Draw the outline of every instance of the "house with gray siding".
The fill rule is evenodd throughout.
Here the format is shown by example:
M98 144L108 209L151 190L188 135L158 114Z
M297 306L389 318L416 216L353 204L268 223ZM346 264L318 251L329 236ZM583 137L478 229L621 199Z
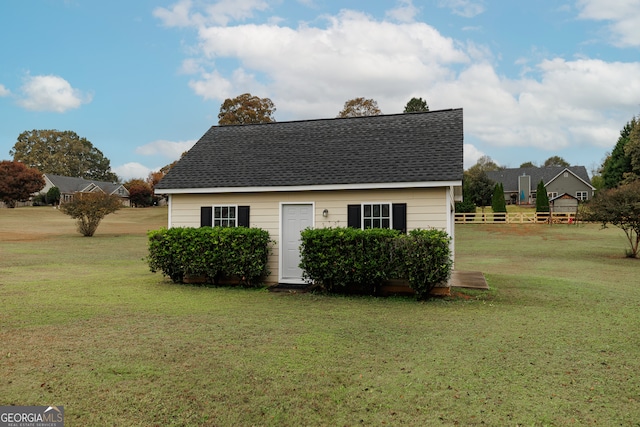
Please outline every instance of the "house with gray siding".
M110 195L115 195L121 198L123 205L130 206L129 195L129 191L121 184L87 179L75 177L70 177L52 174L44 174L45 184L44 188L40 192L40 194L46 194L52 187L57 187L60 192L60 203L72 201L76 193L82 193L101 192Z
M571 166L569 167L545 167L509 168L496 171L487 172L487 177L496 183L502 183L504 189L505 201L509 204L535 204L538 182L543 181L549 200L566 193L581 201L586 201L593 197L595 189L584 166Z

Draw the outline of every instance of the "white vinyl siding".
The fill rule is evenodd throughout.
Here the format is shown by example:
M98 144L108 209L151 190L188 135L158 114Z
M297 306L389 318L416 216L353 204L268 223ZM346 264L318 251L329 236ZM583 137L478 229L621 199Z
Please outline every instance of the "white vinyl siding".
M204 194L172 194L169 209L169 227L200 227L200 207L205 206L251 206L250 226L265 229L275 242L268 266L272 274L267 279L267 283L275 283L278 279L279 256L280 203L314 203L314 222L316 228L335 227L347 227L347 205L352 204L370 204L374 201L382 200L391 205L395 203L406 203L406 223L407 231L418 228L424 229L431 228L442 229L453 235L453 223L448 219L447 198L448 187L428 188L326 191ZM322 215L325 208L328 212L326 217Z

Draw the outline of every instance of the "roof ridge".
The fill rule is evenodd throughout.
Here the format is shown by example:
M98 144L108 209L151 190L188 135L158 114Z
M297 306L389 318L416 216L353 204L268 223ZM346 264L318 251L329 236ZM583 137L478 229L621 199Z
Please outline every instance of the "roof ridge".
M211 128L215 128L257 126L265 126L277 124L297 123L329 121L346 120L353 120L364 119L379 118L399 116L410 115L424 115L462 110L464 108L451 108L447 109L443 109L435 110L401 113L380 114L376 115L349 117L332 117L309 119L288 120L280 121L276 121L261 123L232 124L226 125L212 125Z

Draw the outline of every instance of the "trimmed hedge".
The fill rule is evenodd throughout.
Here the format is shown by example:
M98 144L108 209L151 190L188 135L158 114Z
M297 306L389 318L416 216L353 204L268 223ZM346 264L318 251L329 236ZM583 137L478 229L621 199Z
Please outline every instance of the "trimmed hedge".
M395 254L394 242L400 235L398 231L387 229L375 229L363 230L352 228L321 228L304 230L301 234L301 266L305 280L319 284L326 290L330 292L340 292L350 288L355 288L368 293L375 293L381 284L392 276L394 271L393 267Z
M153 230L148 233L149 241L149 255L146 259L152 272L160 271L174 282L181 283L188 277L204 276L209 282L218 285L221 278L230 278L238 280L240 284L253 285L257 284L261 278L269 274L267 266L271 240L267 231L255 228L237 227L216 227L186 228L177 228Z
M450 247L450 236L444 231L431 229L427 230L415 229L402 238L399 273L401 277L407 279L411 288L415 291L418 299L427 298L434 287L447 281L451 275L452 263Z
M414 230L405 236L394 230L376 229L362 230L351 228L325 228L323 229L307 229L302 232L301 257L301 267L306 280L317 284L329 292L341 292L354 289L368 293L375 294L383 282L390 279L406 279L418 298L426 298L434 287L448 280L451 272L452 263L449 245L450 238L446 232L439 230Z

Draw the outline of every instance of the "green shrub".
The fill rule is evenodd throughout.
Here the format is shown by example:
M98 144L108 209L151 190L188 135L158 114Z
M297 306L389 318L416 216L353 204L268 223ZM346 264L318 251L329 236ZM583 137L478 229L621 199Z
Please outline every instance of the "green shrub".
M47 201L46 196L45 194L38 193L40 194L36 194L32 199L33 206L45 206L47 205Z
M186 237L187 229L183 228L173 228L169 229L163 228L158 230L152 230L148 232L149 242L148 248L149 254L146 259L152 272L161 272L175 282L182 282L185 273L184 250L187 241Z
M401 277L407 279L411 288L415 291L418 299L423 299L429 296L434 287L447 281L450 277L452 265L451 254L449 245L450 237L446 232L434 229L424 230L417 229L409 232L408 236L403 236L399 258L401 265L399 271Z
M300 266L303 270L303 275L305 279L321 286L329 292L342 292L348 289L374 294L382 283L394 275L394 241L399 235L399 231L386 229L373 229L363 230L352 228L324 228L320 229L305 229L301 235L301 261Z
M407 235L403 235L396 231L381 229L362 230L349 228L304 229L301 238L301 267L306 280L317 284L329 292L343 292L347 290L357 290L374 295L383 282L390 279L407 279L418 298L426 298L435 286L444 282L449 278L452 264L449 245L450 239L446 232L438 230L413 230Z
M507 212L505 199L504 196L504 191L502 183L497 183L494 188L494 192L492 200L492 211L495 213L503 213Z
M224 228L220 227L184 228L174 228L149 231L149 253L147 261L152 272L160 271L174 282L182 282L188 276L205 276L211 283L218 284L221 278L236 278L241 284L255 285L257 280L269 274L267 266L271 240L267 231L259 229L242 227Z
M61 194L59 188L54 186L50 188L47 192L45 197L46 203L51 205L55 205L59 204L61 198Z
M455 212L458 213L475 213L476 211L476 206L469 198L465 199L461 202L456 202L455 205Z

